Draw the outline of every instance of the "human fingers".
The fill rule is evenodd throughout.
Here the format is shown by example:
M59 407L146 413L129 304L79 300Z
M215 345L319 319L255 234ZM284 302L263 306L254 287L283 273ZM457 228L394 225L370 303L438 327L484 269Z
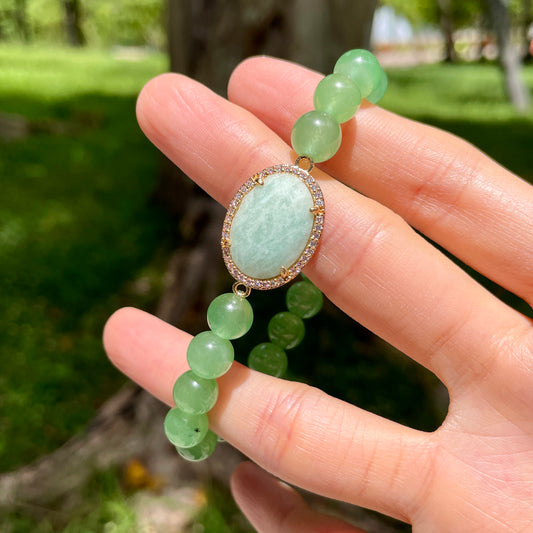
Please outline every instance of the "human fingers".
M343 144L336 156L321 167L355 189L389 207L417 229L486 276L533 303L533 246L530 239L533 234L533 187L506 170L470 144L444 131L409 120L374 106L362 105L355 118L343 126ZM300 115L312 109L312 95L321 75L288 62L264 57L247 59L233 72L228 91L230 100L249 110L288 142L293 124Z
M510 330L521 336L531 329L529 322L485 291L387 208L317 171L326 200L326 220L319 250L305 271L338 307L383 338L433 371L450 387L470 387L473 380L484 379L501 347L501 338L509 338ZM165 75L153 80L143 89L138 102L139 123L149 138L196 182L225 205L245 179L262 168L291 159L291 149L264 124L248 112L216 95L200 84L183 76Z
M267 470L293 484L322 495L371 508L403 520L408 521L432 476L430 457L432 450L431 436L384 419L327 395L312 387L279 379L253 371L235 362L229 372L219 379L219 399L209 414L211 428ZM191 336L146 313L133 309L121 309L109 319L104 332L104 344L109 357L120 370L161 400L172 406L172 387L177 377L187 369L185 352Z
M366 533L361 529L350 525L334 517L321 514L311 510L301 497L294 489L270 475L250 462L243 462L235 470L231 479L231 487L232 493L238 505L253 526L261 533Z

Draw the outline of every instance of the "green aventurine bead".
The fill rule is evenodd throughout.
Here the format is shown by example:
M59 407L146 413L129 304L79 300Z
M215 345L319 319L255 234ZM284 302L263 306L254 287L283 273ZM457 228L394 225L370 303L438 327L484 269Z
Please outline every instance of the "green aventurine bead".
M337 151L340 146L342 138L341 129L338 123L329 115L323 112L314 110L302 115L296 122L293 127L291 134L291 140L292 146L296 153L301 156L308 156L316 163L322 162L331 158Z
M208 379L214 379L220 377L228 371L234 359L234 350L230 341L222 338L210 331L205 331L195 336L189 345L187 352L187 360L192 371L200 377Z
M290 312L282 312L273 316L268 325L268 335L271 342L284 349L291 349L298 345L303 339L305 335L305 327L302 319Z
M355 49L344 53L338 60L334 68L334 73L341 74L350 78L356 83L360 90L361 97L365 98L370 95L379 84L382 70L380 64L372 53L363 49Z
M287 356L283 349L271 343L263 343L254 347L251 351L248 358L248 366L252 369L272 376L279 377L283 376L285 374L288 364Z
M385 72L382 69L380 80L378 85L366 99L370 102L376 104L379 102L384 95L388 87L388 78Z
M189 461L201 461L207 459L212 454L216 447L217 443L217 438L216 434L209 430L203 440L195 446L186 448L176 446L178 453L185 459Z
M323 306L323 297L321 291L308 281L302 281L294 284L288 289L286 296L286 305L290 312L293 313L303 319L309 318L317 314Z
M164 421L164 431L169 441L176 446L187 448L195 446L201 442L207 433L208 429L208 420L207 415L203 414L198 415L186 413L178 408L173 408L167 414Z
M338 74L331 74L322 79L317 86L314 95L314 106L316 110L327 113L339 123L345 122L351 119L358 109L361 102L361 95L358 87L354 81L344 75Z
M213 379L205 379L198 376L189 370L181 375L176 381L173 388L173 396L176 406L187 413L200 414L208 412L214 405L218 397L218 383Z
M209 326L215 334L224 339L234 339L244 336L249 330L253 321L253 311L251 305L247 300L232 293L225 293L214 299L209 306L207 313L207 318Z

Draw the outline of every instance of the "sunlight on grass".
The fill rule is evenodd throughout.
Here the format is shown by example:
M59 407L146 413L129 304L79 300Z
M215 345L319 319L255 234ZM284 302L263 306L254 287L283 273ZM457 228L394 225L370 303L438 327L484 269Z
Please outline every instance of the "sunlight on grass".
M115 59L109 52L89 49L50 48L42 46L20 47L11 46L0 46L0 71L2 75L1 94L17 94L35 98L42 102L59 102L79 95L94 94L120 96L135 96L144 82L166 69L168 62L164 54L149 54L136 61L132 61Z

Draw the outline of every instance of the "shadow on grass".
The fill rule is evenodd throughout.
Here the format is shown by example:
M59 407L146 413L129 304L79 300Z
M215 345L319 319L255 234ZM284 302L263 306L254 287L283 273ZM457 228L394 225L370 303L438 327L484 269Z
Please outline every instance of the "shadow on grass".
M0 346L1 373L0 390L0 471L10 470L54 449L84 426L100 403L107 398L124 379L109 364L101 346L101 332L106 319L119 305L153 306L159 293L157 274L151 274L150 267L159 252L168 246L170 221L150 200L157 174L158 158L156 151L144 137L135 122L135 98L94 94L89 94L55 103L3 94L0 104L5 111L26 116L32 121L61 121L68 125L66 134L48 133L42 129L24 139L0 144L0 173L2 177L2 201L0 207L0 278L3 282L0 297L0 319L3 325ZM142 287L131 285L142 276L144 280Z

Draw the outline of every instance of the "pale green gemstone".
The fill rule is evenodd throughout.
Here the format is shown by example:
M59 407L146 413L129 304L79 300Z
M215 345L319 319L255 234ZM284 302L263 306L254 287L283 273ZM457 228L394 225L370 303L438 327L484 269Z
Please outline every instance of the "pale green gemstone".
M245 274L256 279L268 279L279 275L282 267L289 268L298 260L306 246L312 231L314 217L310 210L313 206L313 199L306 185L295 175L281 171L280 173L268 175L263 185L254 187L243 199L234 217L230 231L231 253L234 264Z
M293 313L303 319L309 318L317 314L323 306L323 297L321 291L308 281L301 281L292 285L287 292L286 297L286 305L290 312Z
M341 129L338 122L328 114L321 111L314 110L302 115L296 122L293 127L291 134L291 144L296 153L301 156L308 156L316 163L322 162L328 160L336 153L340 146L342 138Z
M232 293L225 293L214 299L209 306L207 313L208 324L213 332L224 339L234 339L244 336L249 330L253 321L253 311L251 305L247 300Z
M217 443L217 436L210 429L202 441L193 447L183 448L176 445L176 449L181 457L189 461L198 462L207 459L215 450Z
M322 79L317 86L314 95L314 105L316 110L327 113L339 123L345 122L351 119L358 109L361 102L361 97L359 89L353 80L341 74L331 74Z
M272 343L261 343L253 348L250 353L248 359L248 365L251 369L276 377L280 377L285 374L288 364L287 356L284 350L280 347Z
M198 376L193 372L189 370L181 375L176 381L173 388L173 396L176 406L183 411L195 414L200 414L208 412L216 403L218 396L218 383L213 379L205 379Z
M382 69L380 80L378 85L366 99L372 103L377 104L381 99L384 95L388 87L388 78L385 72Z
M167 414L164 421L164 431L169 441L176 446L187 448L194 446L201 442L207 433L208 429L208 420L207 415L203 414L198 415L187 413L178 408L173 408Z
M190 367L193 372L200 377L208 379L214 379L220 377L228 371L234 359L234 350L230 341L222 338L210 331L205 331L195 336L190 343L187 352L187 359Z
M365 98L370 95L379 84L382 70L378 61L372 53L363 49L355 49L344 53L338 60L334 68L334 73L341 74L350 78L356 83L360 90L361 97Z
M282 312L277 314L269 321L268 328L268 335L271 342L284 349L290 349L296 347L303 339L305 335L305 327L301 318L290 312Z

